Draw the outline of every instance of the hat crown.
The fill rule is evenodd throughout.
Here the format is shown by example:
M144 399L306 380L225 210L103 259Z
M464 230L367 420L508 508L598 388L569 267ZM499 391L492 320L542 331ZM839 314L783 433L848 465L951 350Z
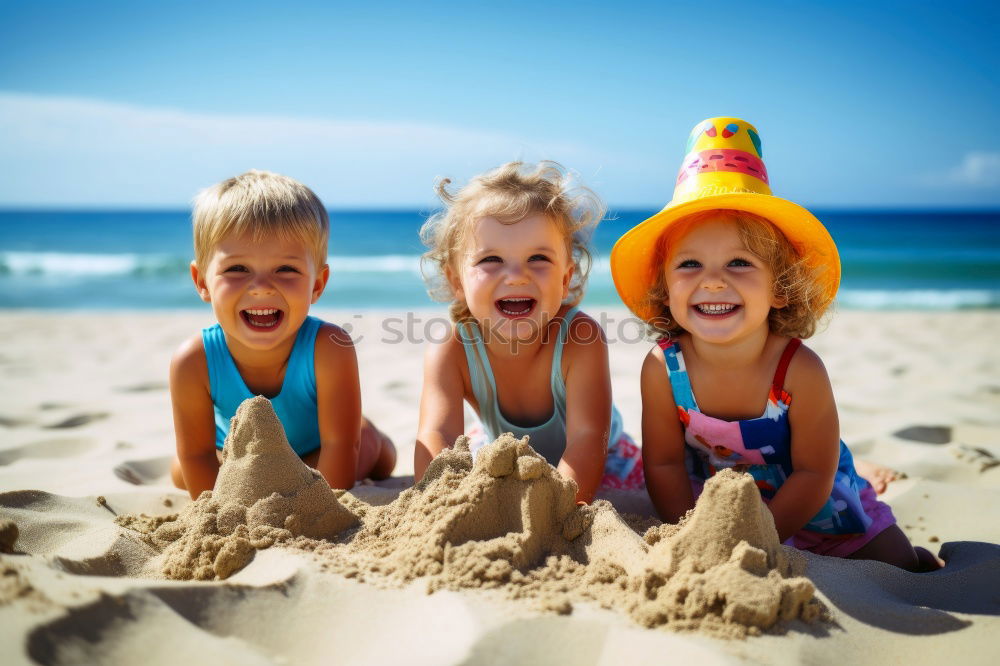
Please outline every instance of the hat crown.
M731 117L713 117L698 123L689 135L685 156L677 176L672 205L707 196L739 192L771 195L766 167L762 158L762 147L760 137L755 127L742 119Z

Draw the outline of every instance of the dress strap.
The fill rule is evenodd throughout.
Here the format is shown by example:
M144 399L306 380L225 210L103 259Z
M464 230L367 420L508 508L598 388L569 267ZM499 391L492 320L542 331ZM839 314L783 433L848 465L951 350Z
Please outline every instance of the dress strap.
M783 387L786 373L792 357L801 345L801 340L797 338L791 338L788 342L779 361L773 380L772 385L776 395L780 397Z
M569 336L569 329L573 320L580 311L575 305L563 315L554 349L550 373L550 384L553 396L555 412L565 421L566 411L566 391L565 380L562 373L562 366L563 348Z
M675 404L686 410L700 411L693 393L683 356L679 346L676 342L668 339L661 339L657 343L662 349Z
M478 326L473 322L458 322L457 327L464 348L474 395L479 403L481 411L485 411L495 400L495 382Z

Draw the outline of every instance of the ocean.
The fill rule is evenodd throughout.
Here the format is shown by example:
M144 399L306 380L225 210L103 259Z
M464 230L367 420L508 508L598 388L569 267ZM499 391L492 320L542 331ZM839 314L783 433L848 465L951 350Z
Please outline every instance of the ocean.
M206 307L195 294L187 269L192 256L189 211L76 211L0 210L0 309L197 309ZM838 244L843 266L843 278L837 304L841 309L911 309L944 310L1000 307L1000 211L815 211ZM417 233L429 210L332 210L331 215L330 282L319 306L360 310L433 308L420 276L419 257L424 250ZM618 210L600 225L592 238L594 261L584 307L621 305L609 274L608 255L619 235L652 214L653 210Z

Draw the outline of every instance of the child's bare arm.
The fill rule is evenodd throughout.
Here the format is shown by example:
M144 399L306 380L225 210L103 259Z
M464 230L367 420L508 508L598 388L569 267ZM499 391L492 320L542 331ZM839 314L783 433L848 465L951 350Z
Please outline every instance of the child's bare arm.
M197 335L185 342L174 355L171 362L169 379L176 444L177 458L185 486L194 500L205 490L211 490L214 486L219 467L215 444L216 439L214 413L209 386L207 362L201 337Z
M353 342L349 335L339 327L328 323L323 325L317 333L314 356L320 441L320 452L316 468L333 488L349 489L353 487L357 474L361 420L361 397L357 358Z
M803 345L794 356L788 370L785 390L793 396L789 411L789 424L791 432L791 450L793 471L769 504L780 539L784 541L801 528L816 514L830 495L839 458L839 422L832 388L825 368L816 354Z
M659 348L655 348L646 356L641 373L642 417L642 454L647 488L652 502L661 518L668 522L675 523L695 504L685 464L685 449L684 438L662 352Z
M464 413L463 409L464 385L460 363L465 363L464 351L456 338L452 337L444 342L429 346L425 354L423 382L420 405L418 430L414 456L415 481L420 481L432 459L442 451L453 444L456 438L462 434L464 426Z
M611 420L612 396L606 339L600 326L591 317L580 314L570 323L570 334L564 348L567 367L566 376L566 447L557 469L564 477L573 479L578 485L577 501L591 502L601 480L605 464Z

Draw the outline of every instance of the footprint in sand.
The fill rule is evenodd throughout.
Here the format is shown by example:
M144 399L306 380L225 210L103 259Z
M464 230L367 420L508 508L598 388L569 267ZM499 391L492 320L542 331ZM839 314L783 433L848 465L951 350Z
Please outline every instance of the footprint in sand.
M956 458L974 466L978 467L980 472L984 472L989 469L1000 466L1000 460L991 452L983 448L968 445L958 444L952 451Z
M149 381L127 386L116 387L114 390L121 393L137 393L157 391L167 390L168 384L162 381Z
M79 427L108 417L110 415L105 412L93 412L74 415L45 427L49 429L65 429Z
M916 425L904 428L893 433L895 437L906 440L929 444L946 444L950 442L952 438L952 428L949 426L932 426Z
M81 438L75 439L58 439L30 442L22 446L0 451L0 466L8 465L20 459L43 458L66 458L76 456L96 448L99 444L96 440Z
M150 459L125 461L114 468L115 475L122 480L135 485L146 485L156 483L160 481L169 474L171 460L170 456L151 458Z
M408 386L407 382L396 380L385 383L381 389L395 400L403 402L410 402L412 399L412 392L407 390Z

